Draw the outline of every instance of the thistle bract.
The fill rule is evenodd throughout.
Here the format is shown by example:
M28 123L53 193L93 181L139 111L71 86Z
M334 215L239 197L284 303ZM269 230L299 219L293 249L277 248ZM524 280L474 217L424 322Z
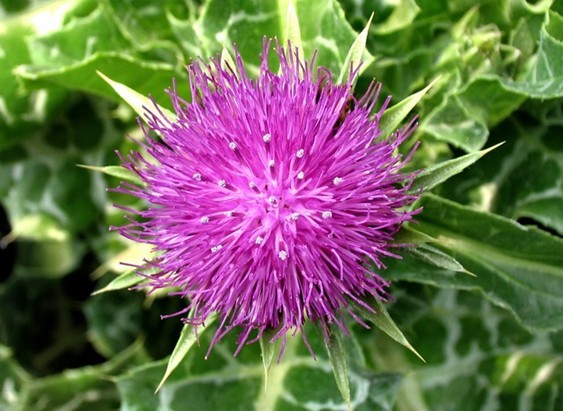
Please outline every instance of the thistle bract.
M199 325L212 313L219 313L220 324L212 345L233 328L240 327L239 346L260 337L265 330L278 329L274 339L302 329L306 320L318 322L328 337L328 324L335 323L346 330L342 317L347 311L360 322L349 306L350 300L363 305L368 296L386 300L388 282L372 271L384 269L382 257L395 255L390 251L393 237L403 223L410 220L415 212L406 208L417 198L406 193L412 176L399 172L405 161L396 150L412 131L413 124L389 136L382 136L378 124L387 102L377 113L373 113L380 87L373 82L361 99L353 97L352 82L358 71L353 70L347 83L335 86L330 72L322 67L314 68L314 58L304 61L298 49L290 45L274 48L281 68L275 73L268 66L269 42L265 42L258 79L251 79L238 52L233 67L223 63L219 57L206 64L197 61L188 67L192 98L190 103L171 90L169 94L178 120L171 121L155 106L147 115L145 154L133 152L123 160L124 166L137 173L145 185L140 187L124 183L116 190L147 200L148 208L140 211L126 209L139 217L117 230L127 238L153 245L157 256L146 264L154 269L145 286L153 290L173 286L171 293L186 298L186 308L177 314L187 314L186 322ZM157 131L162 140L149 139L149 130Z

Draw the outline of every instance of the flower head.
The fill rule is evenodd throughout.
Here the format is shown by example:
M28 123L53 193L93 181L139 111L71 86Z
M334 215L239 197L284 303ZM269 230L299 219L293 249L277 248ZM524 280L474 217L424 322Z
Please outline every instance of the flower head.
M390 243L401 225L412 218L413 212L405 209L416 198L406 193L411 176L400 173L404 161L396 150L412 131L412 125L384 139L378 126L383 109L372 115L380 87L373 83L363 97L357 100L352 93L353 72L346 84L335 85L327 68L314 69L314 60L303 61L295 47L275 48L280 64L279 74L272 72L268 65L269 42L265 42L259 76L253 81L247 74L240 55L236 55L236 67L225 66L219 59L212 59L209 66L197 61L188 67L192 101L186 102L173 89L170 94L178 121L169 121L157 108L149 115L148 128L162 135L162 142L149 138L147 128L146 154L132 153L124 162L125 167L136 172L147 186L141 187L123 184L118 190L146 200L149 209L136 212L141 218L117 229L126 237L153 245L159 256L147 263L158 271L148 277L150 288L177 287L175 294L188 298L190 304L178 314L190 313L187 322L199 324L216 311L220 316L220 325L212 345L234 327L240 327L239 348L255 333L259 338L266 329L279 329L276 337L285 336L287 330L300 331L307 319L320 322L324 329L333 321L345 329L341 318L352 300L360 303L368 296L385 299L388 282L370 269L370 265L383 269L382 257L391 255Z

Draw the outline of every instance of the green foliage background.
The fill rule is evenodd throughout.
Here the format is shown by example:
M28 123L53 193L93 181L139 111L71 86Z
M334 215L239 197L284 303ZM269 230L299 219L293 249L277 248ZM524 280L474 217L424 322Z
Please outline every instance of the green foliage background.
M0 201L5 213L0 230L0 410L346 410L321 341L308 332L319 358L313 360L299 339L290 339L282 363L272 365L266 391L260 349L255 343L233 359L234 341L228 339L216 347L208 360L203 360L211 333L205 333L155 396L155 391L182 329L178 318L160 321L160 314L180 310L183 301L124 290L91 295L128 270L120 261L140 261L149 251L116 238L106 227L123 222L123 214L110 205L115 202L140 205L104 189L116 185L119 179L76 166L118 164L114 150L127 151L132 145L125 135L139 135L133 111L95 74L97 70L168 107L165 90L174 76L186 96L185 65L199 57L207 58L236 43L252 74L256 73L263 36L284 38L288 23L285 11L289 1L91 0L21 1L1 0L0 11ZM306 56L319 49L318 62L338 74L351 44L374 12L357 89L360 93L374 77L397 102L439 79L416 107L421 122L415 138L423 141L411 167L426 167L505 142L469 168L436 187L420 200L425 209L412 228L434 238L415 253L405 251L403 260L392 260L383 275L395 282L389 313L426 363L379 331L353 327L354 338L342 340L350 368L351 403L355 410L563 410L563 48L563 3L551 0L372 0L295 1Z

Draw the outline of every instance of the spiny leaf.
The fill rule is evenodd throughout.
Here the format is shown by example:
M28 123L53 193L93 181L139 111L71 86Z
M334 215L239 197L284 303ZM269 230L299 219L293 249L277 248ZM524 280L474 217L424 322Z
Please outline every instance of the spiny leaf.
M235 62L227 48L223 48L221 54L221 65L223 69L227 69L228 66L235 73L237 73L237 67Z
M302 52L303 48L301 35L299 22L297 14L293 0L289 0L287 7L285 25L285 40L290 41L293 46L298 48L299 51Z
M147 115L146 109L150 107L155 107L155 103L148 98L123 84L112 80L99 71L97 71L97 74L112 87L117 94L128 104L129 104L138 115L145 120L147 120L146 113ZM164 108L157 105L158 109L162 112L167 119L172 122L176 122L176 115L172 112Z
M330 361L335 379L339 390L348 407L351 411L351 398L349 380L349 374L347 360L341 337L342 337L340 329L334 324L329 324L330 337L330 341L325 342Z
M399 231L394 237L393 243L398 244L424 244L430 242L436 242L437 240L430 236L415 229L408 225L403 225Z
M123 274L131 271L130 267L132 266L136 267L142 265L146 261L158 256L161 252L154 251L152 245L141 243L137 243L130 241L132 242L127 242L128 246L123 250L107 260L91 274L93 278L98 278L105 274L106 272L111 271L116 273ZM151 274L150 270L144 269L146 274Z
M196 342L198 338L192 325L186 324L182 330L179 338L168 362L165 373L160 382L155 392L158 392L171 374L177 367L185 357ZM215 320L217 316L213 315L208 317L204 325L198 326L200 336Z
M379 124L384 139L392 135L397 129L401 123L430 89L438 81L439 77L438 77L422 90L411 95L392 107L384 111Z
M478 289L494 303L513 312L518 320L528 329L538 331L553 331L562 329L563 320L563 240L535 227L522 225L511 219L459 204L427 192L419 202L424 210L417 218L420 230L438 239L437 248L453 256L468 270L475 273L478 277L442 275L435 267L417 262L393 263L394 268L385 272L390 280L404 280L420 282L440 287L452 287L464 289Z
M108 284L104 287L92 293L92 295L96 295L110 291L114 291L131 287L139 283L145 279L134 270L131 270L121 274L114 279Z
M353 303L358 313L371 322L390 337L411 351L424 362L426 362L421 355L414 349L389 315L383 303L377 299L374 299L374 307L375 313L356 303Z
M267 390L268 382L268 377L271 365L275 354L276 348L275 342L271 342L272 339L276 334L279 331L275 329L266 329L263 333L260 339L260 345L262 358L264 369L264 389Z
M111 176L116 177L123 181L128 181L135 184L139 185L143 185L142 181L137 174L121 166L96 166L79 164L76 166L83 168L104 173L105 174Z
M357 37L351 47L346 57L337 80L337 84L345 83L348 79L350 74L351 64L355 70L362 61L362 57L364 53L367 37L372 20L373 16L373 12L367 23L365 28L362 31Z
M504 143L501 143L483 150L440 163L425 169L416 176L411 187L408 192L415 193L421 190L429 190L440 184L455 175L459 173L489 152L503 144Z
M416 247L410 248L406 250L416 258L440 268L456 272L460 272L475 276L464 268L462 264L458 262L455 258L427 244L423 244Z

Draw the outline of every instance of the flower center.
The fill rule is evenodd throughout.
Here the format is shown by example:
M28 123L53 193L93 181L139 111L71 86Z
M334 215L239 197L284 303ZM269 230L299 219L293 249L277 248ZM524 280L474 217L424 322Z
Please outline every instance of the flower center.
M255 200L255 204L262 209L262 214L267 215L281 223L284 221L295 221L299 214L296 210L301 208L300 205L300 201L287 189L278 187L276 188L270 188L259 194Z

